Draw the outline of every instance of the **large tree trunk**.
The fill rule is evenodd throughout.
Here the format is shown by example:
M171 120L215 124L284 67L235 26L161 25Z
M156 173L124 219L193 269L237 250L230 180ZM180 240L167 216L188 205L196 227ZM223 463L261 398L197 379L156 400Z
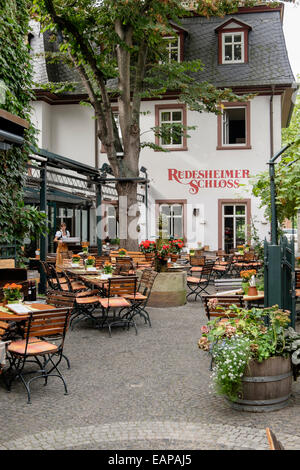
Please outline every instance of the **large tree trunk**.
M120 246L129 251L138 251L138 235L137 228L139 216L139 211L137 201L137 182L125 181L127 182L118 182L116 186L119 198L118 219L119 217L119 230Z

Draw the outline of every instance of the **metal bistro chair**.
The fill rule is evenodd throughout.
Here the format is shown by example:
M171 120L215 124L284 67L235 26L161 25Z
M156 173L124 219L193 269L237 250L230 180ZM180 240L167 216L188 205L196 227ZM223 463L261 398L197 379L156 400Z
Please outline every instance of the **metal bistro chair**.
M214 278L217 279L223 278L231 272L231 268L233 259L233 255L231 255L226 262L219 262L217 261L214 266L213 269Z
M70 280L65 271L62 271L62 277L64 281L65 282L61 283L60 278L54 266L49 266L49 268L52 273L53 278L56 278L57 284L57 290L64 291L68 291L77 292L85 291L88 289L87 288L84 283L76 281L70 281Z
M137 314L144 318L145 323L149 322L149 327L151 327L151 322L149 314L146 308L152 289L153 285L158 273L149 268L145 268L142 273L139 283L137 291L135 294L124 294L124 298L128 300L132 303L131 309L123 316L132 320Z
M51 290L60 290L60 285L62 285L66 283L66 281L63 276L59 278L59 281L57 280L58 276L53 265L49 263L44 261L40 261L40 265L46 277L47 282L48 286Z
M69 309L60 309L37 312L31 312L29 318L24 327L25 335L25 339L18 340L11 342L7 349L10 365L6 374L11 374L7 382L7 388L11 391L11 385L16 378L20 379L27 391L28 403L32 402L31 401L30 383L39 378L44 379L44 385L47 385L49 377L57 377L61 379L64 385L65 395L68 394L67 386L63 377L58 368L63 355L63 348L70 315ZM25 365L32 362L38 365L39 369L36 372L31 370L27 373L36 374L27 381L25 379L26 371L24 371ZM43 339L46 337L53 336L60 337L60 341L57 345Z
M111 278L107 280L107 298L98 298L102 309L102 318L100 319L99 326L101 329L105 324L108 326L110 338L111 336L111 327L116 326L127 325L129 330L130 324L134 327L137 335L137 329L134 320L130 318L126 318L126 315L122 318L116 315L116 310L119 309L123 310L125 308L131 309L133 304L123 296L127 294L135 295L136 293L137 277L126 277L117 279ZM113 317L109 318L109 313L112 308L113 312Z
M99 305L99 291L96 289L91 289L83 284L84 288L79 291L73 288L74 285L65 271L64 275L67 281L68 291L64 290L63 295L68 293L67 297L72 297L74 301L73 308L71 314L71 321L70 323L73 331L75 325L81 321L89 319L93 321L93 323L97 323L98 318L94 316L94 312Z
M209 285L211 278L212 272L214 265L214 261L207 261L205 265L206 266L203 266L199 279L198 277L188 276L187 279L187 285L191 292L187 293L187 298L192 295L195 295L195 300L196 302L198 296L201 296L202 292L204 292L208 295L207 289Z
M200 272L201 274L204 265L205 265L206 256L195 255L193 256L189 255L189 261L191 266L190 271L190 273Z

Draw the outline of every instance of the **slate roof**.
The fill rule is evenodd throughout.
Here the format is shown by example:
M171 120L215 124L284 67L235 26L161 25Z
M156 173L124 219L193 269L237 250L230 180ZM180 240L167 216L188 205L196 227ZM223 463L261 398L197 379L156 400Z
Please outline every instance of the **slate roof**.
M261 86L291 84L295 81L288 58L279 10L267 12L239 13L222 17L205 18L195 16L182 18L182 27L187 33L185 37L184 56L185 60L201 59L205 66L203 71L197 74L198 81L207 81L219 87L234 87ZM214 30L230 18L235 18L250 25L252 29L249 33L249 61L245 64L230 64L222 65L218 64L218 36ZM50 64L41 59L35 59L35 80L44 83L48 81L63 82L68 80L79 82L75 93L85 93L77 72L64 65ZM49 34L45 33L43 37L43 44L44 50L56 50L57 46L49 41ZM35 37L32 41L33 53L39 52L42 45L41 36L38 42Z
M192 17L182 19L182 25L190 32L185 39L184 56L186 60L201 59L205 66L204 70L197 75L200 81L208 81L219 87L228 86L255 86L289 84L295 81L289 61L279 11L248 13L229 15L224 18L215 18ZM224 65L218 64L218 41L215 29L230 18L235 18L246 23L253 28L249 33L249 61L245 64L228 64Z

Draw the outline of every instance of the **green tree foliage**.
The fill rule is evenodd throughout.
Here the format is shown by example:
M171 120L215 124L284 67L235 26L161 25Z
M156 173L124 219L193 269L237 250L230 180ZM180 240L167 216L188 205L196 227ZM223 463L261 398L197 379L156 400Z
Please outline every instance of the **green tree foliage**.
M0 0L0 77L1 95L0 108L1 108L30 122L30 101L33 97L31 92L32 84L32 71L28 46L26 40L29 30L29 13L27 0ZM20 253L20 248L24 241L25 235L33 237L40 234L45 228L45 215L38 212L35 208L24 207L23 194L26 175L26 164L29 158L29 144L34 141L34 130L31 126L25 134L25 145L21 148L14 147L8 151L0 151L0 231L2 244L10 244L16 242Z
M167 61L164 36L174 34L170 21L180 25L180 17L194 14L183 8L181 0L51 0L33 0L33 11L45 29L52 30L60 42L60 52L53 60L61 60L74 66L77 70L87 91L90 102L94 108L98 126L98 137L105 146L109 162L115 177L139 177L139 157L141 148L147 145L155 149L153 144L141 143L140 134L140 108L142 99L160 97L168 90L177 91L180 102L187 104L190 109L200 112L206 111L218 113L221 101L245 99L245 97L237 97L230 89L221 90L208 83L199 83L194 77L196 72L202 69L203 65L200 60L181 63ZM252 6L263 2L251 0L197 0L193 2L195 12L203 16L222 16L236 11L239 6ZM129 207L137 203L137 184L129 181L117 183L118 196L126 195ZM119 119L122 139L120 139L114 122L111 104L112 96L118 100ZM138 240L131 242L129 235L124 245L128 249L136 249ZM124 221L129 227L134 217L128 214ZM156 135L161 135L162 129L153 129ZM117 84L111 85L111 78L116 78ZM123 222L120 218L120 230L124 233L122 226ZM119 158L116 153L123 153L123 157Z
M279 224L282 224L285 219L293 219L296 215L300 207L300 140L299 136L300 132L300 98L298 95L290 125L290 126L282 131L282 146L294 142L294 144L284 153L275 170L276 174L275 180L276 188L277 216ZM252 191L254 195L260 199L260 207L266 207L265 215L270 221L270 206L271 202L270 195L270 181L268 171L258 175L254 182Z

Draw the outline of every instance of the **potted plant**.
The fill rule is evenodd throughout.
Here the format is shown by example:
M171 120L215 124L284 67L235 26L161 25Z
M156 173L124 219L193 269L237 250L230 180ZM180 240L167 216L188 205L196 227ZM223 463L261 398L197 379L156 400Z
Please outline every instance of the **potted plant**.
M111 277L112 277L113 272L114 268L112 264L108 261L106 261L103 266L103 273L101 276L102 279L107 279Z
M174 240L170 240L170 252L171 260L172 262L176 262L182 249L184 245L184 243L182 239L172 239Z
M128 254L128 253L126 249L122 248L121 247L118 251L118 256L124 257L129 255Z
M213 359L213 369L212 377L215 391L219 394L224 396L233 404L234 408L249 411L269 411L280 408L286 405L291 392L292 374L292 362L294 366L294 378L296 378L300 361L300 335L288 326L290 322L290 312L284 311L275 306L264 309L255 309L247 310L231 305L227 310L221 307L222 316L211 321L201 328L202 335L198 343L199 348L210 353ZM228 316L234 314L235 318Z
M240 255L244 255L244 245L238 245L237 248L238 252Z
M95 270L95 257L93 256L88 256L85 262L86 266L86 269L89 270Z
M8 283L4 285L3 290L4 296L4 300L3 304L18 303L22 302L23 298L22 287L24 286L14 283Z
M169 244L162 244L161 247L156 249L155 256L155 267L157 272L166 272L168 269L168 259L170 255L170 249L171 249Z
M82 245L82 251L84 255L88 255L88 252L89 242L82 242L81 247Z
M242 286L243 290L246 295L257 295L257 290L255 284L255 280L256 270L252 269L254 270L245 270L240 272L240 276L242 279ZM251 289L251 287L255 287L255 290ZM250 288L250 292L249 294L249 290ZM250 284L251 281L251 286Z
M75 254L73 255L72 256L72 267L78 267L80 265L80 261L81 259L80 255L76 254Z
M155 241L145 240L146 241L142 241L139 246L141 252L144 253L146 260L151 260L154 258L156 249L156 243Z

